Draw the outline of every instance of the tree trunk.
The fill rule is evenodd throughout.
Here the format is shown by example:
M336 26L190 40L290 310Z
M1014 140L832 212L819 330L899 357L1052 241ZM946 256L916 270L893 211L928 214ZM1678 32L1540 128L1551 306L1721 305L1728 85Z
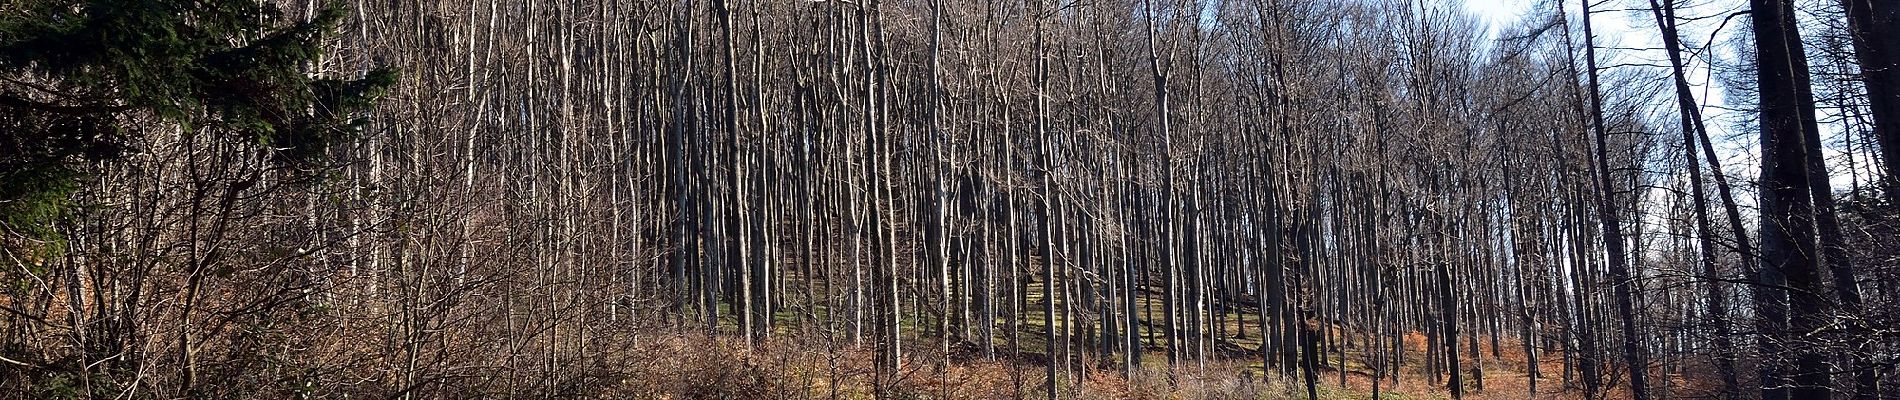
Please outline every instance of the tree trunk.
M1795 338L1806 337L1826 324L1827 313L1820 280L1813 182L1808 142L1817 126L1813 119L1812 96L1807 85L1807 67L1791 2L1784 0L1752 0L1751 4L1756 42L1759 105L1761 109L1763 164L1761 177L1763 246L1758 291L1768 295L1758 300L1764 357L1793 358L1793 368L1784 372L1775 360L1763 360L1763 399L1770 400L1793 398L1822 399L1831 397L1831 383L1825 355L1812 344L1795 342ZM1782 291L1781 279L1790 290ZM1792 392L1782 382L1793 385Z
M1642 337L1637 333L1632 288L1634 278L1630 272L1630 263L1622 234L1621 217L1618 211L1617 188L1611 183L1612 173L1608 158L1608 128L1604 122L1594 43L1589 0L1581 0L1587 72L1591 102L1592 126L1595 133L1595 161L1598 197L1597 206L1598 218L1603 231L1610 275L1615 293L1623 340L1623 358L1630 375L1631 393L1636 400L1646 400L1649 395L1647 388L1647 361L1642 346Z

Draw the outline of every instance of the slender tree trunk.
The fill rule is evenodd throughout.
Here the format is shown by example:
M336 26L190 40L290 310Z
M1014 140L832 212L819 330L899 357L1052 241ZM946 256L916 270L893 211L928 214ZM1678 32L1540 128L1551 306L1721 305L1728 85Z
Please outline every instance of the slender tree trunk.
M1442 337L1441 342L1444 347L1444 356L1448 366L1449 378L1447 385L1453 399L1461 399L1464 393L1458 354L1458 305L1453 286L1454 282L1451 272L1449 263L1439 262L1435 268L1439 286L1440 302L1444 314L1442 322Z
M1733 347L1727 315L1726 294L1723 288L1722 276L1717 267L1718 256L1714 237L1697 148L1696 134L1703 132L1703 123L1689 84L1683 70L1680 41L1674 18L1674 0L1665 0L1660 4L1655 0L1650 0L1652 12L1658 24L1670 63L1683 138L1683 153L1688 168L1703 278L1708 284L1708 310L1712 332L1711 339L1716 359L1717 372L1722 382L1721 396L1726 399L1733 399L1739 396L1739 384L1736 374L1733 353L1727 350Z
M1037 222L1039 226L1039 257L1043 267L1043 290L1046 367L1045 371L1046 399L1058 399L1057 342L1058 322L1056 318L1056 304L1058 296L1055 279L1056 264L1053 251L1055 231L1050 222L1054 210L1052 206L1053 186L1053 156L1050 152L1047 104L1048 68L1046 54L1045 16L1041 4L1037 4L1035 17L1036 77L1036 99L1035 103L1036 125L1040 166L1041 189Z
M1630 375L1631 393L1636 400L1646 400L1649 396L1647 388L1647 360L1642 347L1642 337L1637 332L1632 288L1633 281L1618 209L1617 190L1611 181L1612 173L1608 157L1608 128L1604 122L1599 84L1589 0L1581 0L1587 72L1591 104L1592 126L1595 133L1595 163L1598 197L1597 210L1603 231L1610 275L1615 294L1623 339L1623 358Z

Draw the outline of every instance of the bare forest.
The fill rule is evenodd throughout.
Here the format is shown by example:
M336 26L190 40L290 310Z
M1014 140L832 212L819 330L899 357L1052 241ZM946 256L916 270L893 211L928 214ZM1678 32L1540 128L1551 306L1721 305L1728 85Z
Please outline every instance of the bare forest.
M1900 399L1900 110L1900 3L1886 0L1523 0L1517 20L1492 22L1449 0L0 0L0 399L459 399L496 398L763 399Z

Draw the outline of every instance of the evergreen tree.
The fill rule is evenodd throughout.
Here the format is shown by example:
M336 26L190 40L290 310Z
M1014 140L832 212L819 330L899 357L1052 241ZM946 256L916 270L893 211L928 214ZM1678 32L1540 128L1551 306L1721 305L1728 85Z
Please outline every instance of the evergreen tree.
M347 79L312 76L311 65L320 56L322 39L344 17L344 9L332 3L306 21L290 21L276 5L256 0L19 0L0 11L0 228L9 233L6 248L48 250L54 246L24 246L13 238L53 239L51 223L69 208L69 194L84 187L87 164L112 161L139 150L131 146L143 135L173 130L200 140L227 141L270 153L270 158L300 178L319 177L329 146L356 137L363 120L360 115L396 78L392 69L379 69Z

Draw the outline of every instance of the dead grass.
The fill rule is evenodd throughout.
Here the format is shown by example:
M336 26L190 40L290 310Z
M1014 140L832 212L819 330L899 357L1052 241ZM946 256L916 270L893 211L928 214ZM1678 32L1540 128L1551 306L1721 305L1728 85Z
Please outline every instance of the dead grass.
M1043 398L1047 391L1041 355L1028 355L1016 360L1007 359L1008 353L1000 351L998 360L985 359L980 355L960 354L947 364L927 340L912 340L896 382L878 383L872 369L874 355L869 347L852 346L847 339L781 335L749 351L731 338L709 338L691 333L650 339L633 347L637 361L626 363L611 384L596 392L599 398L676 399L877 399L879 386L886 389L883 397L898 399L988 399ZM1297 376L1260 376L1258 360L1210 359L1205 366L1168 369L1158 355L1128 378L1117 367L1064 372L1057 389L1062 398L1101 399L1307 399L1304 381ZM1467 399L1567 399L1581 396L1577 391L1564 391L1556 353L1539 360L1545 372L1533 397L1521 353L1501 342L1500 359L1491 359L1488 345L1484 350L1484 388L1479 391L1467 376ZM1354 361L1340 386L1339 371L1330 366L1319 373L1320 399L1371 399L1371 373ZM1381 399L1449 399L1449 390L1426 377L1418 368L1408 365L1395 384L1390 378L1380 383ZM1689 386L1693 380L1674 377L1679 388ZM1362 356L1349 350L1348 359ZM1422 352L1407 358L1423 358Z

